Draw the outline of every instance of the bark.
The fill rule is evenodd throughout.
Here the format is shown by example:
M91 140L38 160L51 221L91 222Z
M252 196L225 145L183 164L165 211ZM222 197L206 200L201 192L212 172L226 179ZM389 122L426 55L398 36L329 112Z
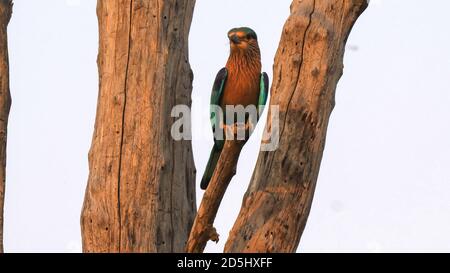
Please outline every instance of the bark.
M231 140L226 140L217 165L221 168L216 168L207 188L204 194L191 231L187 245L186 252L191 253L202 253L208 241L210 240L218 242L219 236L213 226L213 223L226 190L232 178L235 174L238 160L240 153L245 141Z
M342 74L345 43L354 23L367 6L366 0L319 1L311 0L294 0L291 6L291 14L284 27L274 66L274 80L271 91L271 105L279 105L280 113L279 127L280 133L280 141L278 149L272 152L260 152L256 167L249 187L244 197L242 208L231 232L225 247L225 252L294 252L297 248L309 214L324 148L327 126L334 103L336 85ZM266 130L272 126L269 119Z
M13 4L11 0L0 0L0 253L3 253L3 221L4 199L6 175L6 154L7 132L7 128L9 113L11 105L11 99L9 85L9 63L8 50L7 27L11 17Z
M193 76L188 60L188 36L195 0L156 0L148 1L126 0L99 0L97 7L100 40L98 62L100 84L96 119L93 139L89 157L90 170L81 219L83 251L88 252L180 252L184 249L195 214L195 170L190 141L174 141L170 132L174 120L171 116L172 106L179 104L190 106Z

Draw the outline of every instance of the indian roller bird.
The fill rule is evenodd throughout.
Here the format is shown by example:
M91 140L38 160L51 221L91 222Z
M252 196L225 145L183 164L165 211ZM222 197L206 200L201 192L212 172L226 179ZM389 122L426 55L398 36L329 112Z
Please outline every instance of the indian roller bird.
M261 112L267 100L269 82L267 73L261 73L261 56L256 33L248 27L232 28L228 33L228 37L230 42L230 54L226 66L219 71L215 79L212 89L210 103L211 107L218 106L222 109L222 115L225 115L227 105L236 106L241 105L245 107L253 105ZM215 138L213 146L200 186L205 191L212 177L224 145L224 140ZM213 131L217 130L218 124L226 120L224 116L220 117L211 109L211 123Z

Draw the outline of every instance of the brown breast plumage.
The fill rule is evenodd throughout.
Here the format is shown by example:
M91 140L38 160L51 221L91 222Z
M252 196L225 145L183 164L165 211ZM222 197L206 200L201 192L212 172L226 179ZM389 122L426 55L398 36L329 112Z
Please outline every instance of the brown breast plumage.
M224 110L226 105L242 105L245 107L249 105L256 105L258 101L260 86L261 63L258 55L253 58L246 56L235 56L231 55L226 66L228 71L228 75L220 105Z
M223 95L221 101L221 107L225 109L225 105L242 105L245 107L249 105L256 105L258 101L259 93L260 89L259 82L260 72L256 71L251 73L239 73L230 69L229 70L228 76Z

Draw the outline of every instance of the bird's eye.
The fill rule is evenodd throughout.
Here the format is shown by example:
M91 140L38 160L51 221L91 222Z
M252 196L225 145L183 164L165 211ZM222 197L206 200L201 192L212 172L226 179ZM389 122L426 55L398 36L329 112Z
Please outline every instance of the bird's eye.
M247 37L246 35L247 40L249 40L253 38L251 34L247 34Z

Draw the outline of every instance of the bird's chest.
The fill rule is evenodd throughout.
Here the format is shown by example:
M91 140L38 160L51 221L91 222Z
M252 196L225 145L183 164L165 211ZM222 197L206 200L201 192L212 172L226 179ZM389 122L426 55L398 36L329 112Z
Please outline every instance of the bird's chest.
M255 75L247 75L249 76L241 75L236 76L232 74L230 74L227 80L220 104L223 108L227 105L242 105L245 107L249 105L256 105L258 101L259 95L259 73L252 73Z

